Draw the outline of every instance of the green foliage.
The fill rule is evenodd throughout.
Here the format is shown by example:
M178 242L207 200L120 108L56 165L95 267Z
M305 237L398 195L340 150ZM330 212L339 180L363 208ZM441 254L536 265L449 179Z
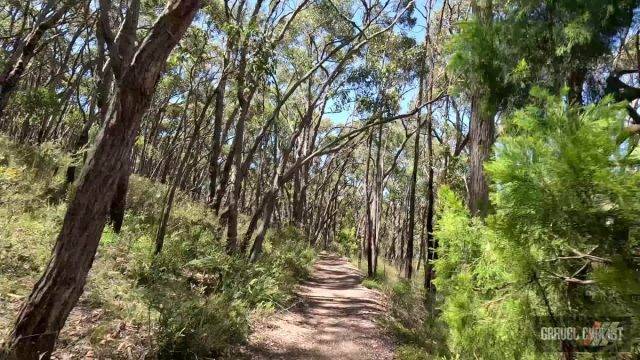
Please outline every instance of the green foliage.
M18 92L14 97L14 105L24 112L32 114L42 114L43 111L56 111L59 105L57 96L54 90L52 89L41 87L36 88L32 88Z
M425 360L434 359L434 357L424 351L424 349L418 346L412 345L400 345L396 351L396 358L399 360Z
M567 66L589 66L591 62L609 51L609 45L613 41L612 37L623 27L631 23L634 9L639 5L637 0L595 0L563 1L559 2L544 0L519 0L504 2L504 12L508 15L505 19L511 29L515 31L513 40L526 33L546 42L521 41L520 50L526 49L529 55L535 56L534 46L538 46L538 51L543 50L539 57L554 56L550 61L562 66L561 61L568 61Z
M307 276L316 255L297 229L288 226L268 234L263 258L253 265L244 257L226 255L215 216L202 204L191 201L188 195L177 193L163 253L153 257L154 238L163 197L167 187L134 175L130 180L126 215L122 232L116 235L109 227L105 228L80 308L101 311L100 319L69 320L67 330L85 334L96 354L106 358L127 357L118 347L123 343L104 339L114 336L110 331L124 323L139 329L136 339L148 336L154 339L155 347L143 346L161 358L199 358L228 354L231 345L241 342L247 337L251 316L271 312L290 303L294 285ZM51 249L64 215L65 204L51 201L51 192L64 193L64 170L70 161L69 157L54 144L46 143L38 147L22 147L0 137L0 292L3 296L3 305L0 309L0 326L8 330L22 298L28 294L50 257ZM66 342L64 332L61 342ZM152 339L144 339L146 345Z
M365 287L370 289L381 290L384 288L384 284L380 281L378 279L372 278L367 278L362 281L361 285Z
M427 353L430 358L447 355L447 349L443 347L445 343L445 335L443 323L437 318L432 295L419 285L405 280L401 280L393 285L390 295L391 307L391 316L387 325L402 343L408 347L399 350L400 358L415 359L427 358ZM408 351L419 349L422 351Z
M231 301L222 295L216 294L209 296L193 296L169 300L165 299L162 303L158 304L160 313L159 325L160 329L158 340L160 344L158 358L175 359L194 359L200 356L207 356L213 353L219 353L228 348L228 344L236 342L244 338L248 330L248 323L246 315L249 311L241 301Z
M471 217L460 199L446 187L441 189L439 196L440 217L435 235L439 241L439 258L436 262L437 287L444 300L441 317L449 328L448 345L451 352L463 358L501 359L506 358L537 359L554 356L541 352L545 349L559 349L558 344L536 340L540 324L536 322L536 316L561 318L574 315L586 315L605 319L612 316L634 316L640 309L630 298L640 290L640 278L637 267L638 231L637 215L640 205L637 190L640 180L636 162L626 157L626 150L616 141L625 119L624 106L607 100L582 108L568 107L563 99L534 88L530 106L518 111L505 122L503 134L495 145L495 159L484 166L493 182L491 197L496 212L484 222ZM591 254L591 258L579 254Z
M347 83L353 88L351 96L355 96L356 101L355 108L359 113L377 116L384 114L396 114L400 109L400 104L403 86L413 80L416 69L414 60L418 54L419 50L414 39L403 34L396 34L389 32L376 37L368 45L364 62L350 71L347 77Z
M302 239L298 231L292 228L285 228L271 234L268 240L271 245L259 262L251 265L244 257L226 255L224 245L219 239L195 233L179 235L180 239L175 238L175 234L167 240L165 248L140 275L140 280L146 290L148 301L159 314L159 357L164 358L178 358L191 359L205 356L229 354L229 345L243 342L249 331L249 320L253 311L270 312L287 304L290 299L294 285L308 274L309 268L314 259L314 254Z
M347 228L342 228L339 233L335 241L337 246L338 253L346 257L356 256L358 251L358 240L356 237L356 229L353 227L349 227Z
M448 329L447 344L451 352L465 358L499 359L504 358L535 358L531 351L531 344L526 342L532 336L523 336L523 332L518 332L518 322L526 318L527 310L513 306L518 294L509 294L509 298L502 298L506 294L499 288L510 283L510 277L503 264L498 262L492 249L497 239L496 234L477 219L472 219L462 202L449 188L443 187L439 193L441 216L435 236L439 241L438 259L435 266L437 276L435 281L436 287L444 299L441 318L446 324ZM492 302L495 298L501 301Z
M567 81L568 77L574 72L584 75L585 71L596 66L598 60L607 54L616 38L616 33L632 22L634 9L640 4L639 0L574 0L570 1L528 0L495 1L493 8L486 8L487 4L479 2L475 17L459 24L459 31L448 44L447 51L450 56L448 67L459 81L453 85L456 90L466 93L470 88L475 94L475 99L486 113L491 114L500 109L509 108L519 108L526 99L530 88L535 85L558 91Z
M505 79L507 74L510 70L512 60L508 58L505 50L501 48L498 40L501 35L502 28L497 25L487 25L478 20L460 23L460 33L451 39L447 49L451 55L447 67L456 74L456 78L461 80L456 90L471 89L484 95L482 105L484 113L493 113L497 110L498 102L503 101L512 89Z

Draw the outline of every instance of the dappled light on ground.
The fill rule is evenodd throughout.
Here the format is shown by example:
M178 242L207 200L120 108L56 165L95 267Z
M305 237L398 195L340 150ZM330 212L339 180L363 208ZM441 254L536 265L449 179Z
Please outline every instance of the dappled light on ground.
M298 289L299 302L291 309L275 316L266 323L258 326L251 338L248 348L249 356L256 359L393 359L393 347L390 340L376 324L376 317L385 312L385 305L381 294L360 285L363 276L343 258L333 255L323 254L316 264L311 278Z

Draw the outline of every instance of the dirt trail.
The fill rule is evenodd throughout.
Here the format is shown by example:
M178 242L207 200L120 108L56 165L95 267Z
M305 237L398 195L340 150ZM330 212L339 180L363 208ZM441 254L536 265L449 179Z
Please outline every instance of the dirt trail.
M266 323L258 326L249 340L250 358L257 359L383 359L393 359L393 346L391 340L383 334L375 322L375 318L385 310L381 294L360 285L362 274L344 259L336 256L323 254L316 263L310 280L300 286L297 292L300 303L289 311L276 315Z

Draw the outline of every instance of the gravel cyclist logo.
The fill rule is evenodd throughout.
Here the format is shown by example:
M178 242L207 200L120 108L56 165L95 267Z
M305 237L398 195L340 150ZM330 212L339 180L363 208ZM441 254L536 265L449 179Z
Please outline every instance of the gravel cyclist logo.
M541 327L541 340L565 340L574 341L583 346L592 346L590 347L606 346L611 342L622 341L624 328L620 326L620 322L603 322L595 321L592 326L588 327Z
M565 344L570 344L575 350L587 352L610 351L618 352L628 348L631 339L628 319L586 320L566 319L560 323L564 326L541 326L539 335L541 340L546 341L559 341ZM549 323L545 321L541 323Z

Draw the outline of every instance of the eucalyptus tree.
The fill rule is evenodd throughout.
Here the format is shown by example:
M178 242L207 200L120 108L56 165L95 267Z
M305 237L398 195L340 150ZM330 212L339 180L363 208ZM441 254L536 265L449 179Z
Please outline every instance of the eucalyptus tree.
M439 104L431 105L427 108L425 121L426 135L426 168L424 176L426 177L421 233L421 251L419 255L418 264L422 261L424 265L424 287L433 291L433 263L437 257L438 240L434 238L436 199L437 188L441 184L446 184L452 182L447 178L452 163L458 163L469 139L470 134L466 131L464 121L456 105L456 94L449 93ZM459 2L455 8L445 0L440 7L430 0L426 5L422 15L426 24L424 44L423 66L428 70L428 74L422 73L422 94L418 93L418 98L425 98L431 102L438 93L449 92L451 81L447 72L447 61L445 55L445 49L452 35L452 28L465 14L464 9ZM420 155L416 151L414 156Z
M205 120L212 115L209 110L214 103L219 83L215 85L215 78L225 69L220 69L215 66L215 60L209 55L212 49L208 42L208 34L211 30L211 24L206 24L204 29L195 29L186 35L179 56L181 61L180 67L184 69L177 74L185 84L186 95L181 103L181 110L178 116L179 127L184 129L180 140L177 133L173 140L179 145L178 149L174 149L176 165L171 175L171 182L163 200L163 204L155 240L155 254L161 253L163 247L164 239L176 193L186 176L192 163L192 159L197 160L195 155L200 152L195 150L205 126ZM193 118L191 133L188 132L189 128L188 119Z
M177 0L169 2L139 45L131 43L130 51L136 54L127 61L127 57L115 44L113 33L105 36L109 52L109 57L117 86L115 93L111 101L105 126L98 138L74 190L50 261L42 277L37 283L21 310L5 351L10 359L39 359L50 357L58 335L67 317L82 293L88 272L92 264L106 219L106 214L122 169L128 165L128 158L139 129L142 117L147 109L164 65L168 56L189 26L201 4L196 0ZM102 19L106 24L108 13L102 11ZM130 7L127 12L130 16L136 7Z
M358 86L356 111L373 121L396 114L400 111L400 100L407 85L411 85L414 78L413 63L409 59L413 59L411 52L415 47L415 40L401 33L387 33L369 46L362 64L352 75L350 81ZM384 184L389 172L384 170L386 141L383 141L384 125L380 124L368 134L368 151L365 175L365 196L366 206L364 230L369 277L374 275L376 270L382 214Z
M389 1L385 3L373 4L363 9L366 15L361 25L355 25L347 21L351 31L337 42L328 38L324 46L313 46L320 50L318 59L302 70L288 82L284 90L275 90L279 97L265 125L269 125L276 119L287 102L301 86L321 70L326 72L325 78L317 84L316 96L312 98L311 105L305 111L308 115L302 117L291 137L285 144L281 160L270 189L264 194L264 206L259 207L263 218L252 245L251 252L251 259L255 260L259 257L262 250L262 243L269 227L279 192L284 185L289 182L302 167L318 156L337 151L332 146L324 147L319 144L317 148L310 148L305 154L292 161L291 166L287 168L288 161L300 135L305 133L305 129L310 129L309 122L316 107L320 107L322 115L324 107L326 94L332 84L356 54L371 41L392 29L397 22L404 16L413 4L395 3ZM340 20L349 19L337 7L333 6ZM331 59L337 62L329 69L324 67ZM253 230L251 226L244 239L250 238ZM267 130L268 126L263 126L260 134ZM316 124L323 119L321 115L316 119Z

